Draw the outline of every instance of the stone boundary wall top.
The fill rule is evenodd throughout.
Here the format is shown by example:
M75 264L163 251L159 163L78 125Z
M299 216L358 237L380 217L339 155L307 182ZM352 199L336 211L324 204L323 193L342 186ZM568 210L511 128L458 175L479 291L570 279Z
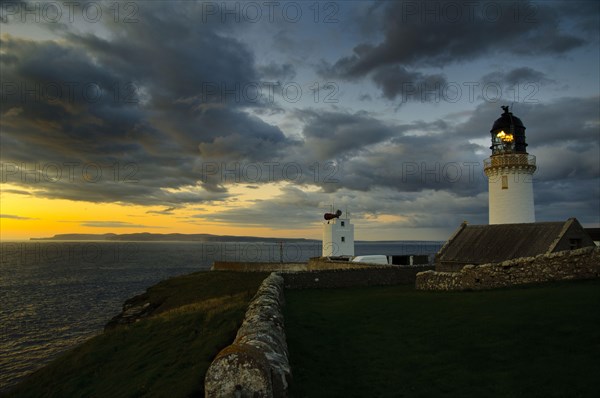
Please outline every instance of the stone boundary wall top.
M387 266L379 267L371 265L369 267L356 269L323 270L315 271L284 273L280 274L284 280L286 289L341 288L350 287L373 286L398 285L407 284L414 285L417 273L428 270L433 270L434 266Z
M433 270L419 273L416 277L416 289L421 290L476 290L500 288L517 285L574 279L588 279L600 277L600 247L587 247L582 249L563 251L547 254L542 254L535 257L524 257L503 262L479 265L467 265L458 272L437 272Z
M286 262L282 263L278 262L254 262L232 261L214 261L210 271L226 271L249 272L285 272L306 271L308 268L306 262Z
M205 398L238 397L286 397L291 374L288 357L282 310L284 303L284 279L279 275L272 273L263 282L249 306L242 324L233 343L221 351L211 364L205 377Z
M309 258L307 270L309 271L324 270L349 269L353 269L372 268L378 266L373 264L356 262L339 260L331 260L327 258L319 257Z
M312 258L307 262L255 262L233 261L214 261L210 271L226 271L249 272L292 272L307 271L326 270L349 269L363 269L365 268L372 269L379 266L374 264L334 260L329 260L325 258Z

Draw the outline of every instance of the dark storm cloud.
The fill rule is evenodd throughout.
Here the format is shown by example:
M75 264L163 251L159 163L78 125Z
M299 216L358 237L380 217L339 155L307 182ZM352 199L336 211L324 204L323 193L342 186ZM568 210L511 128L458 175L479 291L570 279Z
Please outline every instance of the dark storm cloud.
M236 39L227 34L230 24L202 20L202 4L191 2L184 2L171 7L167 4L147 3L137 3L139 7L139 15L136 23L119 23L107 19L112 35L109 40L93 35L85 35L69 32L66 36L74 45L78 45L93 53L102 64L126 76L133 78L149 90L151 99L157 107L169 107L174 99L191 97L197 95L209 84L224 84L230 89L240 82L252 82L257 80L257 74L253 67L254 61L251 51Z
M169 207L162 210L150 210L145 213L150 214L169 215L173 214L173 211L177 209L177 207Z
M384 97L391 99L401 96L403 102L413 101L424 102L433 101L437 98L441 97L442 90L446 87L447 83L446 78L440 74L431 74L429 75L418 72L411 72L400 66L386 66L377 69L373 74L372 78L377 87L381 89Z
M203 187L209 191L218 192L224 191L227 185L234 183L247 183L251 184L282 181L291 181L296 184L317 184L329 191L338 184L338 176L341 172L337 165L363 154L370 146L380 144L399 132L400 127L388 125L365 112L345 112L323 111L312 109L297 109L291 115L303 125L301 139L287 139L277 128L265 128L262 121L256 120L256 126L261 132L255 134L256 140L235 133L222 137L218 137L211 142L199 145L204 174ZM227 122L222 122L221 128L227 131L229 127ZM252 129L252 123L247 119L245 129ZM231 126L232 131L236 131L236 126Z
M319 225L323 219L323 213L331 211L331 205L342 210L349 209L354 220L361 220L365 232L371 227L378 229L394 229L399 227L414 228L442 228L452 230L462 221L466 219L474 223L485 223L487 219L487 199L485 195L469 197L461 197L445 192L436 193L432 192L425 194L400 192L394 189L380 187L372 190L368 196L355 191L343 189L336 193L335 203L331 203L332 197L325 192L313 192L309 194L295 187L285 187L281 193L267 201L257 200L248 208L232 208L210 216L219 221L248 226L269 226L280 229L289 229L291 225ZM370 225L369 220L386 215L397 215L397 219L388 222L379 220Z
M312 110L296 111L295 116L303 122L303 145L290 153L290 157L299 153L304 154L304 161L325 163L333 161L332 179L319 179L319 185L325 192L336 192L344 188L360 191L370 191L378 187L383 187L404 192L419 192L427 190L449 190L455 193L469 195L476 194L484 189L482 174L479 170L483 156L475 154L481 147L456 138L462 126L443 120L436 120L431 122L415 121L408 123L384 123L368 112L331 112ZM479 128L479 137L486 137Z
M207 116L203 121L220 133L210 141L199 145L200 156L204 159L220 159L256 161L264 158L266 154L270 153L272 157L276 157L279 151L283 150L291 143L278 127L267 124L258 118L239 113L228 112L223 110L208 111Z
M323 215L314 210L324 205L320 201L322 194L317 193L315 194L305 192L299 188L287 186L282 189L282 193L267 201L259 200L253 201L252 207L236 208L216 213L210 215L211 220L216 221L254 227L268 225L272 228L283 229L290 229L292 225L305 225L309 219L315 225ZM203 218L207 216L201 214L197 216Z
M597 211L600 207L600 185L597 177L584 180L572 180L566 179L562 181L548 181L534 180L534 193L536 209L536 216L538 221L548 221L563 220L569 217L577 217L579 221L585 224L596 225L600 224L600 216Z
M496 83L501 85L505 85L510 87L520 85L524 86L528 84L538 86L553 83L557 83L553 80L548 78L545 73L542 72L529 67L518 67L520 68L515 68L507 72L493 72L486 75L481 78L483 83Z
M333 63L322 62L316 70L324 77L357 80L369 75L387 99L394 99L399 96L408 101L423 100L419 90L438 91L444 87L445 77L439 74L426 74L420 71L423 67L436 68L478 59L487 56L516 56L563 55L572 50L597 40L592 35L584 33L584 27L572 28L579 22L589 20L589 16L573 13L564 13L559 10L566 7L564 3L500 2L441 1L410 1L379 3L377 13L368 13L369 25L380 30L384 37L377 44L366 42L355 44L352 54L341 57ZM543 76L528 68L519 68L502 77L509 82L517 82L526 79L538 79ZM410 90L412 96L405 95Z
M62 41L36 41L3 35L1 44L3 51L0 57L2 68L2 161L36 171L40 174L47 165L59 165L65 173L73 162L78 165L77 178L24 178L17 173L7 182L36 187L38 195L50 198L175 206L180 203L221 200L227 196L226 189L199 188L202 161L230 155L242 159L256 159L290 144L278 128L249 115L243 108L265 108L263 103L249 100L240 93L242 84L257 82L260 73L294 74L293 66L271 64L259 73L255 68L252 53L243 44L227 35L227 24L197 24L200 8L197 3L185 3L185 7L170 7L157 4L139 3L140 13L136 23L117 23L108 18L103 25L111 34L102 36L78 32L75 26L65 24L60 31ZM90 182L80 169L90 165L94 174L100 168L103 177Z
M369 191L377 187L386 187L403 192L422 192L428 190L453 192L458 195L474 195L485 190L485 180L481 173L482 158L474 153L480 147L454 141L449 131L446 136L434 134L421 136L401 135L365 153L361 156L345 163L341 166L340 185L350 189L361 191ZM335 184L329 188L336 188Z
M560 14L550 6L538 3L520 2L493 2L447 1L417 2L391 2L387 4L381 24L385 40L376 45L365 43L358 44L354 49L354 54L339 59L330 69L333 74L347 78L354 78L366 75L380 67L388 65L414 66L440 66L473 59L488 54L502 53L527 55L540 54L561 54L585 44L583 39L565 31L560 25Z
M272 62L268 64L258 67L258 71L264 78L276 81L289 81L293 80L296 76L296 70L293 64L288 63L282 64L277 64Z
M587 98L565 97L555 101L543 102L528 104L520 104L513 111L523 119L527 130L528 141L532 147L539 147L545 145L556 147L568 147L578 150L597 147L599 138L598 133L600 125L600 96Z
M370 195L383 188L406 193L445 192L451 194L454 200L487 194L487 179L483 173L483 160L489 156L490 129L493 122L503 112L496 103L483 103L476 108L468 119L459 123L442 120L430 122L412 122L408 124L391 126L379 125L384 133L365 135L340 134L338 140L311 140L330 127L330 120L349 118L343 113L335 115L316 112L311 113L305 132L307 153L319 153L319 148L332 149L323 153L337 160L336 183L322 183L321 188L326 192L339 192L345 189L356 191L368 191ZM526 126L530 153L537 156L538 169L534 180L560 190L561 184L597 184L600 173L600 162L598 150L599 100L595 97L584 99L565 98L544 104L519 104L513 113L522 119ZM581 201L591 208L599 201L593 195L581 190L570 190L574 201ZM552 202L552 196L540 195L538 201L542 206ZM353 115L353 123L368 122L369 116ZM468 141L482 139L486 142L483 146ZM343 142L343 146L335 146L338 141ZM571 119L562 114L573 115Z
M245 85L296 78L296 67L291 62L273 63L255 59L252 51L237 38L227 23L200 23L200 3L183 2L174 8L165 3L140 2L139 22L127 24L104 20L105 34L82 33L69 24L53 28L62 40L38 41L2 36L0 62L2 68L1 107L2 161L14 165L7 182L35 190L35 196L97 202L162 206L165 210L150 210L148 214L170 214L185 203L208 203L232 198L227 191L234 184L260 188L264 182L292 182L277 199L254 202L252 207L227 210L215 216L216 221L289 228L290 220L300 223L311 218L315 208L325 205L333 193L366 217L384 214L403 214L402 226L423 227L456 225L459 221L484 222L487 218L487 182L481 170L483 159L489 156L490 129L503 103L480 102L467 117L423 121L401 109L394 116L398 122L382 121L380 115L338 107L290 110L270 101L252 99L242 93ZM418 11L423 2L378 2L368 14L370 27L381 27L383 36L378 43L359 43L350 55L322 68L322 73L353 81L368 75L385 98L421 102L448 82L444 74L431 72L433 68L488 56L524 54L562 55L584 44L584 39L561 26L559 9L583 32L593 10L568 12L564 3L537 3L532 12L524 2L493 2L503 10L499 20L480 14L486 3L478 3L472 20L421 20L435 16ZM513 112L525 122L530 152L538 157L536 199L543 216L597 214L598 148L599 102L597 98L565 98L551 102L518 103ZM488 74L481 79L511 86L528 83L553 84L546 74L527 65ZM280 128L253 115L287 114L299 127L299 135L292 139ZM302 178L267 173L265 162L299 166L304 174ZM256 164L263 169L260 178L243 176L244 169L252 173ZM307 194L302 191L307 184L320 186L321 192ZM298 44L302 40L281 30L280 35ZM553 199L569 210L562 213L551 205ZM439 7L457 2L427 2ZM281 40L289 53L298 51ZM572 194L571 200L561 196L566 189ZM92 226L112 226L89 220ZM24 176L18 168L35 171ZM55 174L56 164L63 170L59 177ZM372 93L364 93L360 99L369 100ZM315 164L321 174L313 178Z
M314 156L317 161L332 160L338 158L346 158L362 152L370 145L379 143L393 136L398 131L364 112L358 112L353 114L344 112L324 112L313 110L296 111L295 116L302 121L304 126L303 131L305 149L308 156Z
M265 168L264 163L284 164L290 151L302 144L285 136L278 127L270 125L258 118L234 111L212 110L206 114L215 114L205 118L203 126L209 129L213 128L220 133L206 142L198 144L197 149L199 160L196 171L201 178L203 188L207 191L217 193L226 192L228 183L260 183L273 182L284 178L281 172L272 173L269 168Z
M29 196L34 195L30 192L22 190L10 189L3 189L2 192L4 193L8 193L22 195Z
M452 123L449 119L390 126L388 132L377 137L361 137L355 140L355 150L346 152L348 156L339 158L337 177L339 181L334 184L321 184L322 191L335 193L369 191L364 197L374 198L377 202L361 207L365 213L379 209L385 214L411 214L407 226L444 226L444 220L452 219L452 223L467 219L471 222L487 223L487 179L483 172L483 160L489 156L490 130L493 122L502 112L498 103L481 103L465 121ZM598 129L600 125L600 101L598 97L586 98L564 98L545 103L519 104L513 111L526 125L530 153L536 156L538 169L534 177L534 188L538 217L543 220L558 220L577 215L583 223L597 223L597 210L600 206L599 184L600 172L600 149L598 145ZM310 123L315 126L327 125L327 121L335 119L333 115L313 112ZM382 189L403 206L387 209L382 205L387 200L381 196ZM445 217L433 219L428 210L434 209ZM484 146L468 142L474 139L485 140ZM361 201L355 198L352 202L355 207ZM431 197L430 207L424 204ZM307 134L306 146L311 142ZM316 151L317 145L308 148Z

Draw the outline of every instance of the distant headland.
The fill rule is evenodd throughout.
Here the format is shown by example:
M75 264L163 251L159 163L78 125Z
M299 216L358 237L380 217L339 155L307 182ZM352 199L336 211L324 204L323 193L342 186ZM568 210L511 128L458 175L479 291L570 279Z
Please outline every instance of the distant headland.
M30 238L30 240L41 241L49 240L56 241L150 241L183 241L206 242L318 242L315 240L300 238L275 238L242 236L217 235L207 234L185 234L175 233L165 234L147 233L142 233L116 234L115 233L95 234L57 234L51 237L37 238Z

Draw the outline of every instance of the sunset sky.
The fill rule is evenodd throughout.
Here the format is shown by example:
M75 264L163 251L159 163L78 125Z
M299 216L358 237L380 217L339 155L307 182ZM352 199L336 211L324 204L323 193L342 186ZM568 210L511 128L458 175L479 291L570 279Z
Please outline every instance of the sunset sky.
M464 220L474 224L488 223L488 195L482 160L490 155L490 127L502 112L500 105L509 105L527 128L528 152L538 158L534 186L537 221L560 221L574 216L585 226L600 227L600 3L596 1L412 1L276 2L110 1L66 2L2 1L0 56L1 78L1 240L22 239L65 233L204 233L321 239L321 215L333 207L351 212L358 240L444 240Z

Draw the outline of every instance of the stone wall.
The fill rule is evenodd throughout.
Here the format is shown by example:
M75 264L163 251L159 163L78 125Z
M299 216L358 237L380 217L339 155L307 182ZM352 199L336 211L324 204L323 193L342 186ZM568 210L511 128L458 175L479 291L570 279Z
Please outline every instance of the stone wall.
M432 270L419 273L416 278L416 288L420 290L476 290L500 288L523 284L538 283L571 279L588 279L600 277L600 248L594 247L587 247L582 249L545 254L534 257L525 257L498 263L479 265L468 265L457 272L436 272Z
M339 260L330 260L325 257L314 257L309 259L307 270L309 271L324 270L350 269L373 268L374 264L370 264L347 261Z
M448 261L445 261L441 262L435 263L435 270L438 272L457 272L464 268L467 264L460 262L453 263L453 262Z
M428 270L433 270L433 266L412 266L408 267L390 266L385 266L379 267L371 265L367 268L357 269L326 270L288 273L281 274L285 282L285 289L338 288L368 286L396 285L407 284L414 285L417 273Z
M249 306L242 324L232 345L228 346L219 353L211 364L205 377L205 397L210 398L233 397L286 397L291 374L289 363L282 311L284 303L284 282L282 277L274 273L264 280Z
M373 264L352 262L348 261L330 260L326 258L314 257L307 262L286 262L282 263L276 262L254 262L232 261L214 261L210 271L227 271L250 272L288 272L309 271L324 270L373 268L378 266Z
M286 262L282 263L276 262L256 262L222 261L214 261L210 271L227 271L250 272L287 272L304 271L308 270L306 262Z

